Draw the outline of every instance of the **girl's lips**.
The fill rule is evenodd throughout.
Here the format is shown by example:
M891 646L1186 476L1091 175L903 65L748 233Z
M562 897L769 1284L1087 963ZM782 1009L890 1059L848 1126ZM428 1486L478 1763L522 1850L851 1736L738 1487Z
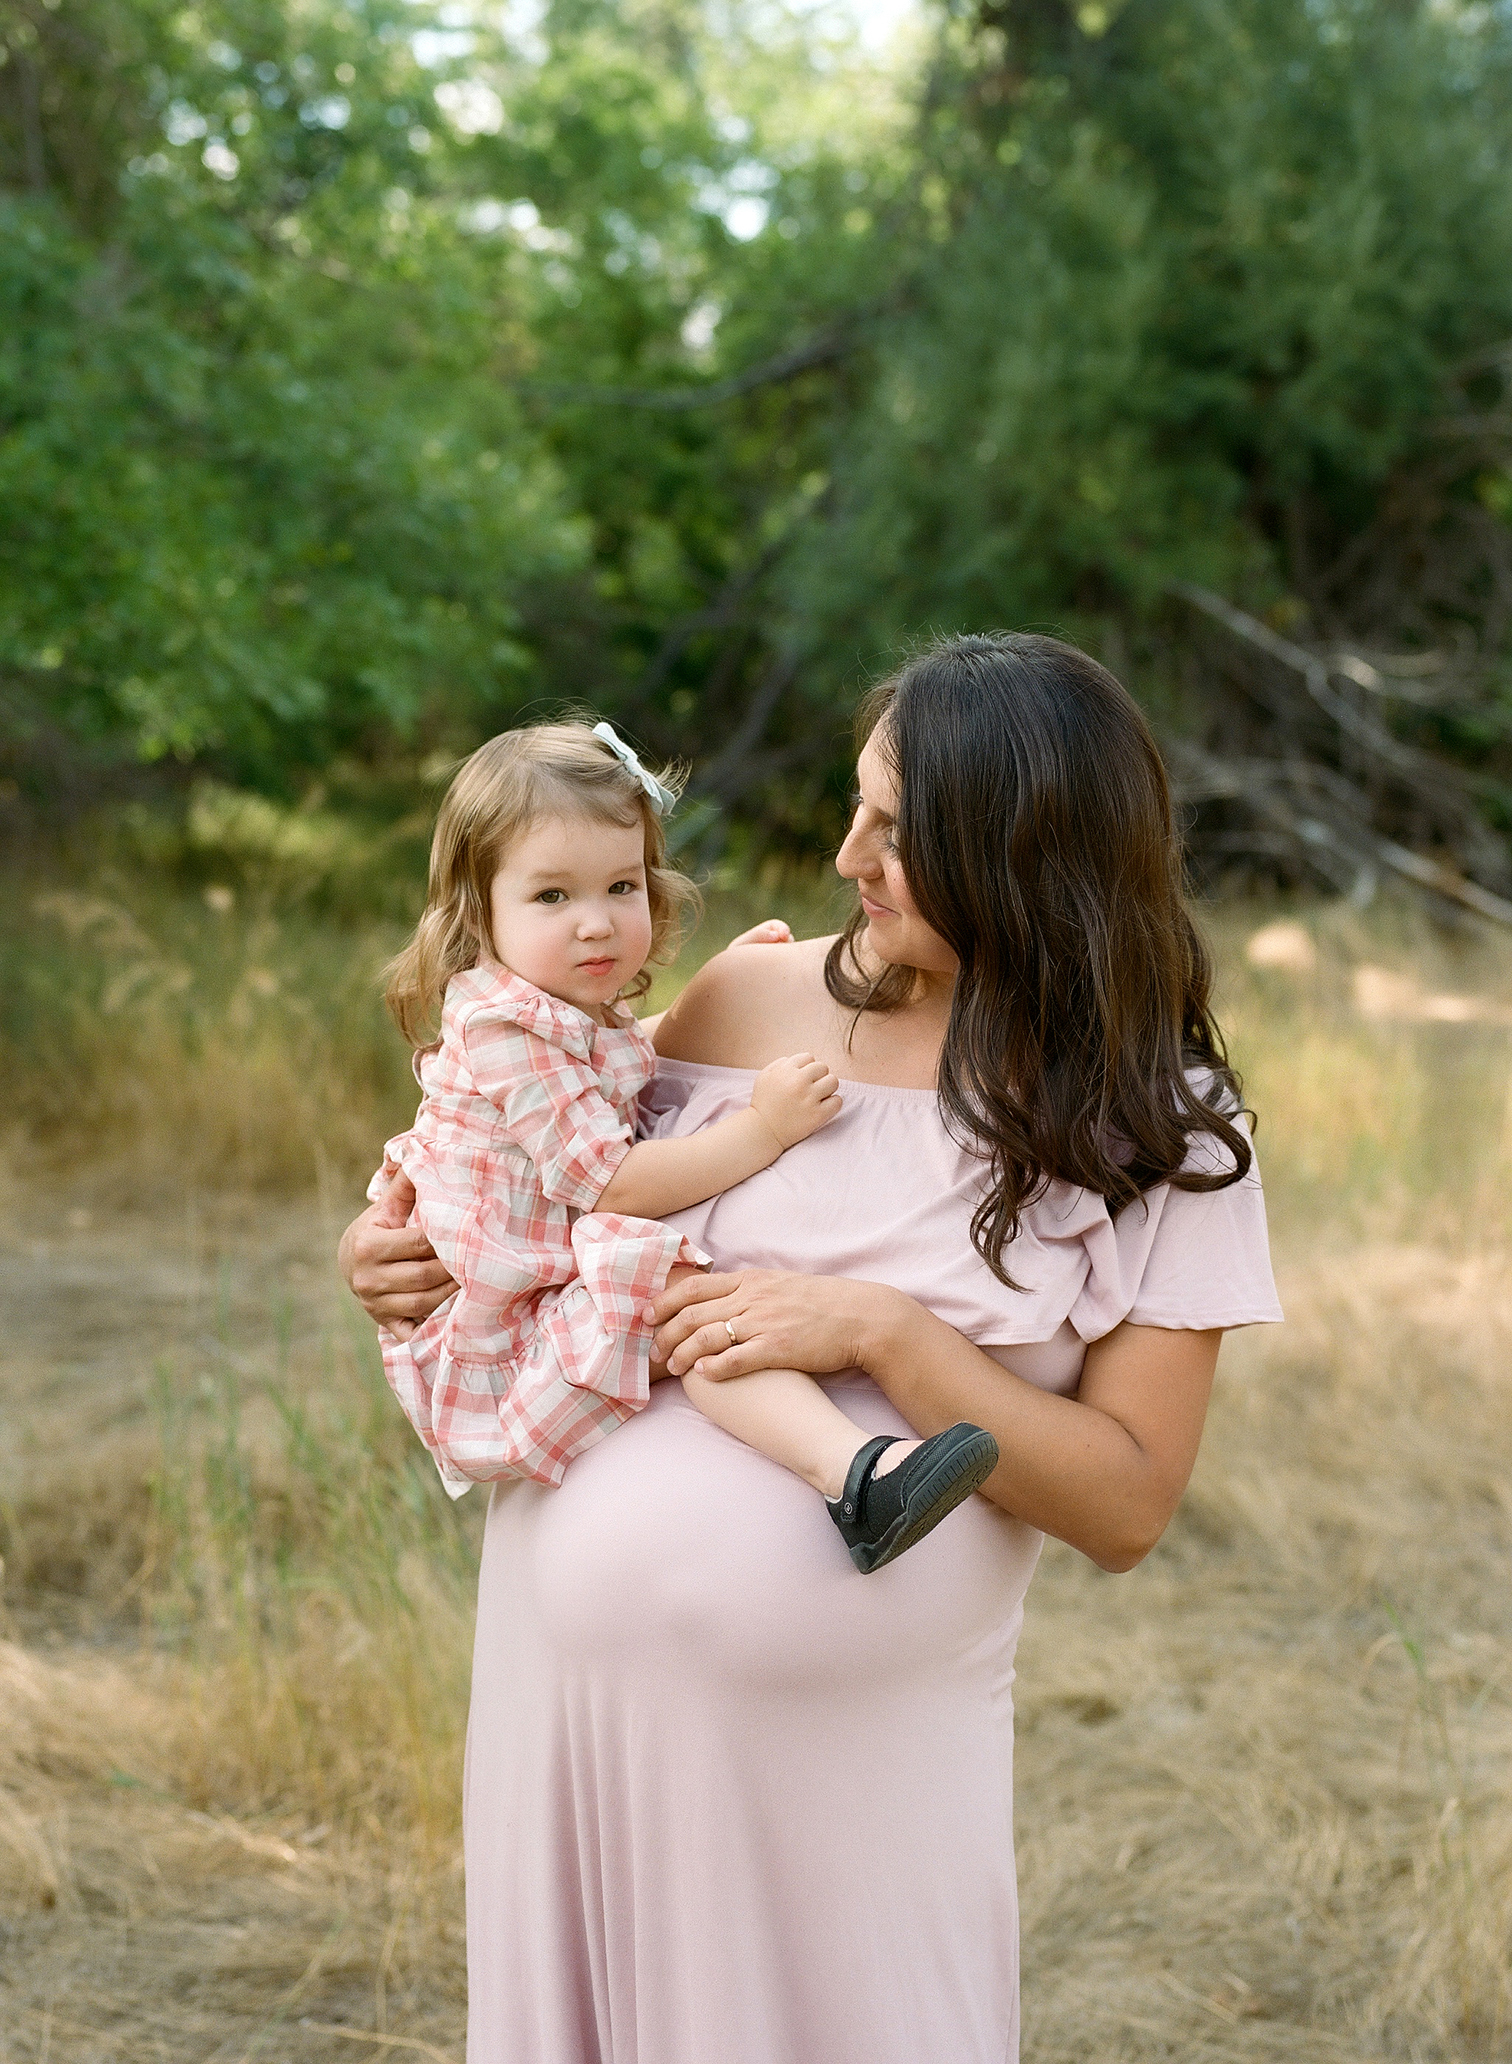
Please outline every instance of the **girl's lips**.
M864 912L869 916L889 916L898 914L888 906L882 905L867 897L864 892L859 892L860 899Z
M615 957L601 957L578 963L578 971L596 975L608 973L616 966Z

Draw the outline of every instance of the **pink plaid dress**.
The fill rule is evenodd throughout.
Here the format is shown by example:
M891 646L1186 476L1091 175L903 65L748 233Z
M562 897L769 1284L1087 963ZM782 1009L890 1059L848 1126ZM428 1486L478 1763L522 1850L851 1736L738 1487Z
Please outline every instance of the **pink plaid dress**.
M462 972L447 985L440 1044L415 1058L423 1095L414 1128L390 1141L368 1194L377 1198L387 1173L401 1167L417 1191L413 1216L461 1288L406 1341L381 1334L385 1374L454 1497L474 1482L521 1476L559 1485L569 1461L648 1403L650 1327L640 1315L677 1263L705 1266L705 1257L678 1233L657 1222L593 1210L633 1142L637 1096L655 1070L655 1050L632 1018L607 1027L496 964Z

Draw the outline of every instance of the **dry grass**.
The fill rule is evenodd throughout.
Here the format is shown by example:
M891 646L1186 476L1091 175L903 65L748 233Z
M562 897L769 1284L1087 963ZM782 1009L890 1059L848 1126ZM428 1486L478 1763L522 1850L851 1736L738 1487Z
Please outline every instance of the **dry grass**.
M330 1252L332 1222L319 1206L199 1205L149 1224L131 1210L102 1215L65 1190L39 1190L6 1214L3 1267L20 1322L9 1337L0 1404L11 1458L2 1490L11 1641L0 1646L0 2058L351 2058L356 2030L410 2037L444 2056L458 2050L463 1997L457 1810L477 1513L453 1511L394 1422L364 1326L348 1325L327 1273L305 1258Z
M9 879L0 906L0 943L8 973L0 992L0 1061L11 1089L7 1110L12 1158L49 1173L88 1159L96 1191L140 1198L143 1188L302 1191L367 1175L381 1140L410 1121L416 1096L408 1056L381 1006L380 975L422 905L424 872L406 845L395 859L381 840L368 853L362 895L353 881L363 864L337 830L248 797L189 820L201 834L167 871L149 841L106 830L65 882L55 872ZM761 889L733 881L714 892L700 936L658 980L652 1004L668 1001L697 962L770 909ZM783 899L810 932L821 928L829 892L804 882Z
M1285 1271L1290 1324L1282 1338L1234 1342L1194 1488L1160 1552L1130 1579L1104 1579L1068 1551L1052 1547L1036 1585L1021 1656L1021 1809L1030 2057L1061 2059L1504 2058L1512 2031L1512 1631L1505 1563L1512 1504L1512 1277L1505 1262L1454 1261L1435 1249L1383 1243Z
M1253 968L1243 954L1256 918L1220 917L1227 1011L1258 1109L1289 1327L1230 1342L1198 1477L1165 1543L1138 1573L1109 1579L1052 1543L1031 1598L1021 1658L1019 1780L1028 2059L1034 2064L1299 2059L1501 2060L1512 2056L1512 1379L1512 1250L1506 1205L1512 954L1500 941L1440 938L1401 913L1304 912L1316 964ZM327 1193L246 1199L249 1172L273 1182L282 1163L235 1158L233 1195L207 1188L213 1160L194 1161L178 1195L164 1186L183 1070L206 1046L187 1039L116 1138L158 1169L146 1207L117 1164L112 1187L59 1161L77 1134L54 1130L50 1174L0 1202L9 1325L0 1375L0 1500L9 1638L0 1649L0 2061L147 2058L265 2064L382 2055L460 2058L463 1991L456 1817L476 1514L447 1507L387 1408L370 1347L321 1260L352 1197L339 1140L381 1130L382 1091L333 1072L352 1020L313 1002L312 970L369 949L303 918L311 945L270 998L265 1054L293 1080L313 1054L328 1071L303 1123L324 1126ZM151 1044L111 1021L97 1050L104 1093ZM268 921L161 898L159 930ZM237 1072L230 1041L198 1078L195 1125ZM201 1022L235 984L198 991Z

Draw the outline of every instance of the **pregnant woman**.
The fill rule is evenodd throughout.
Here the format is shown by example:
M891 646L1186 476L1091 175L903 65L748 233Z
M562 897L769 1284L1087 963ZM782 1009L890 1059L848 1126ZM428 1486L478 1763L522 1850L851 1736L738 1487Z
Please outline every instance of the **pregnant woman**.
M980 1495L897 1564L863 1578L808 1487L695 1411L678 1381L657 1381L648 1408L573 1462L560 1489L518 1480L494 1486L483 1549L465 1797L471 2064L1009 2064L1018 2054L1018 1957L1011 1779L1013 1659L1027 1587L1047 1531L1114 1571L1132 1569L1158 1540L1189 1480L1224 1328L1279 1318L1251 1149L1208 1004L1209 968L1185 908L1166 778L1144 720L1120 684L1083 653L1041 636L952 638L913 660L869 700L854 821L837 863L861 895L838 940L733 948L703 969L656 1028L661 1062L643 1117L654 1134L685 1134L747 1104L754 1073L781 1054L808 1049L842 1077L843 1114L752 1179L671 1221L716 1262L665 1293L657 1348L670 1375L724 1382L769 1366L813 1372L864 1429L898 1437L970 1420L994 1433L1002 1459ZM373 1315L389 1325L425 1316L452 1287L411 1228L403 1194L365 1212L342 1242L346 1276Z

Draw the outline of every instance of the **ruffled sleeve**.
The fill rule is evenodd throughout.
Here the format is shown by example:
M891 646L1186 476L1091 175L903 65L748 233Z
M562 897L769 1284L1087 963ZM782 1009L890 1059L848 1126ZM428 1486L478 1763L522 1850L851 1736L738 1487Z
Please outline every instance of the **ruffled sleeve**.
M515 979L459 1012L457 1031L467 1069L477 1090L500 1110L504 1132L531 1160L544 1193L556 1203L590 1212L633 1143L633 1130L605 1093L596 1062L593 1029L587 1017Z
M1105 1213L1082 1233L1090 1269L1068 1315L1072 1325L1086 1343L1102 1337L1122 1322L1180 1330L1206 1330L1278 1322L1285 1317L1275 1289L1258 1164L1243 1179L1220 1190L1197 1192L1162 1184L1110 1220ZM1221 1165L1221 1149L1207 1139L1197 1144L1188 1165L1206 1172Z

